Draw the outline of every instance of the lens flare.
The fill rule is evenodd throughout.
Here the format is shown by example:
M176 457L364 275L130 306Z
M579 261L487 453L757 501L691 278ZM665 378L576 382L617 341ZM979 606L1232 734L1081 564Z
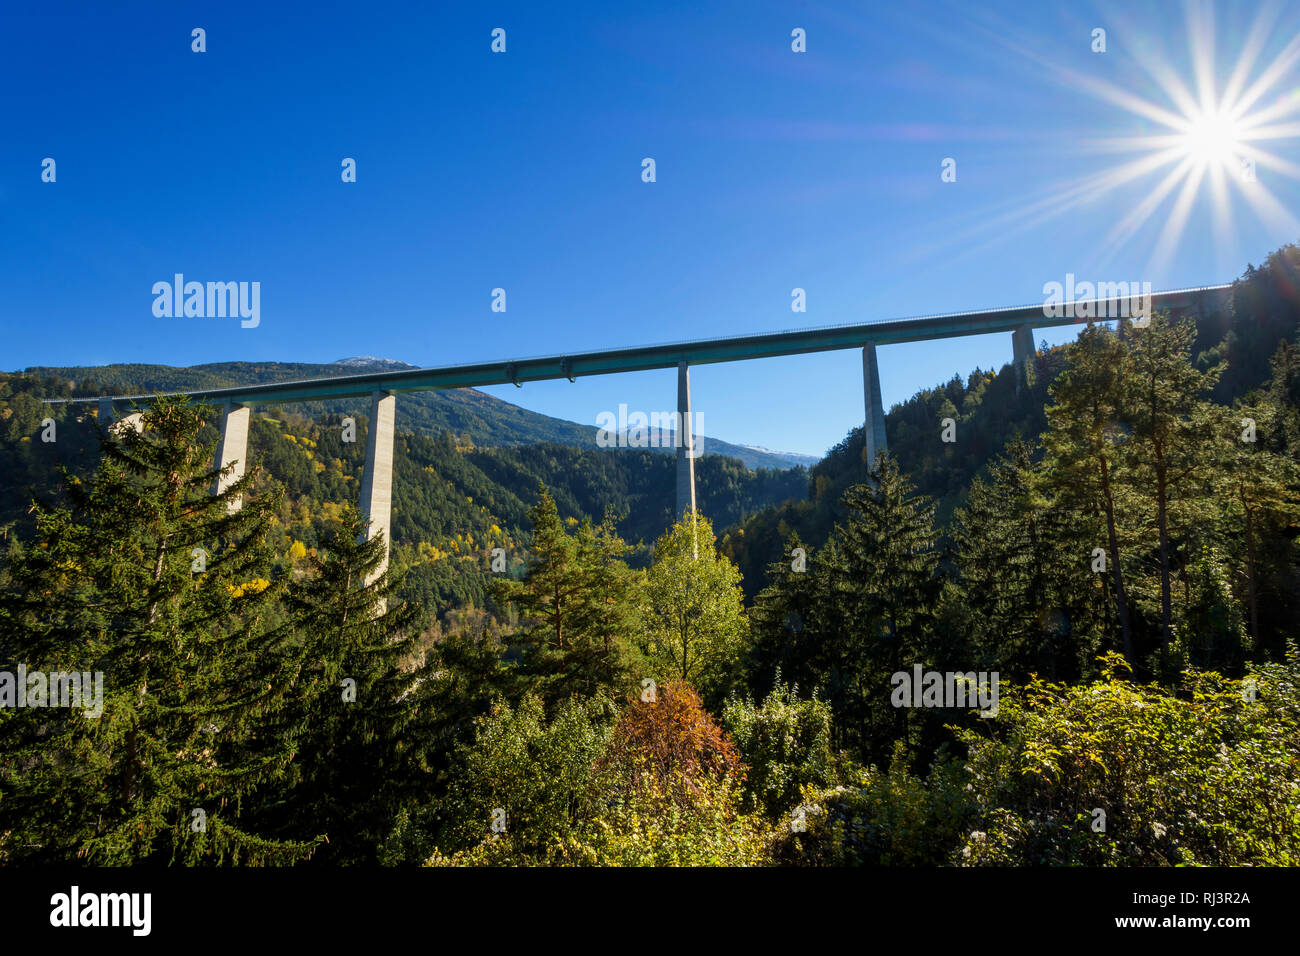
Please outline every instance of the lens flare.
M1007 22L973 23L968 31L975 41L998 45L1065 90L1081 92L1113 108L1115 125L1141 128L1140 134L1071 138L1075 152L1120 156L1119 162L1094 167L1077 178L1056 181L976 211L948 233L954 246L976 251L1108 199L1119 191L1146 187L1142 195L1116 214L1112 227L1099 237L1098 266L1131 256L1132 244L1156 229L1143 274L1157 274L1178 256L1195 209L1207 206L1214 224L1209 234L1221 262L1230 262L1239 214L1251 214L1283 243L1300 234L1300 218L1274 194L1285 180L1300 181L1300 166L1292 158L1300 131L1300 23L1285 3L1264 3L1250 22L1235 19L1228 30L1216 27L1216 7L1206 0L1185 0L1185 39L1188 55L1185 63L1170 60L1163 43L1142 43L1142 30L1118 10L1111 16L1144 52L1131 60L1150 82L1116 81L1101 70L1066 66L1057 49L1048 49Z

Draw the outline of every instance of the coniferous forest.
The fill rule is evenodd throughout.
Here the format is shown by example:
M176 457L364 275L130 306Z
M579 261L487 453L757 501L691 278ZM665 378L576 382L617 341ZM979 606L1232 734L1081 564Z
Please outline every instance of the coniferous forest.
M340 415L264 410L254 418L248 473L214 495L216 431L209 408L162 396L145 406L141 428L103 428L88 405L42 406L78 387L55 375L6 375L0 383L3 495L0 577L0 672L102 673L102 713L67 707L0 706L0 864L777 866L1300 865L1300 248L1287 246L1236 282L1230 311L1198 317L1157 313L1145 327L1087 324L1069 345L1038 351L1020 389L1013 368L956 378L891 410L888 452L865 462L860 428L810 470L752 470L724 456L699 461L700 510L674 521L670 455L561 445L483 446L452 430L398 436L391 560L355 508L365 445L340 440ZM955 421L955 441L940 440L943 420Z

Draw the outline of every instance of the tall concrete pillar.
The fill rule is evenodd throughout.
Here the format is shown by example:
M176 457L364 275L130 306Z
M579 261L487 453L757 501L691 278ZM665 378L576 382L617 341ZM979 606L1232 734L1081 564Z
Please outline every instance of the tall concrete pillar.
M107 397L101 397L98 402L97 416L99 427L107 433L120 437L124 430L131 429L137 432L142 431L143 411L132 411L118 419L114 406L113 398Z
M863 369L865 416L864 430L866 445L866 461L868 472L873 467L878 453L887 450L887 442L885 426L885 416L882 403L877 359L875 345L869 344L863 347Z
M693 430L694 424L690 398L689 370L687 362L682 361L678 368L678 431L680 439L677 454L676 491L676 512L679 518L690 510L693 526L697 505L696 500L694 474L694 456L695 446ZM693 537L693 558L698 559L699 542Z
M1035 352L1033 337L1033 328L1029 325L1022 325L1013 332L1013 364L1015 368L1017 395L1032 382L1031 365Z
M680 362L678 368L677 407L680 439L677 451L676 494L676 513L679 518L689 510L694 511L696 507L694 468L693 418L691 409L689 371L687 362Z
M365 467L361 488L360 511L367 520L366 540L378 533L383 534L385 548L383 561L372 574L370 580L376 578L387 568L391 545L390 535L393 476L393 454L395 410L395 395L376 390L372 395Z
M219 495L244 476L246 470L250 409L227 402L222 407L219 427L220 435L213 467L217 469L231 468L230 472L217 476L214 493ZM228 508L230 512L238 511L242 506L242 498L236 498L229 503Z

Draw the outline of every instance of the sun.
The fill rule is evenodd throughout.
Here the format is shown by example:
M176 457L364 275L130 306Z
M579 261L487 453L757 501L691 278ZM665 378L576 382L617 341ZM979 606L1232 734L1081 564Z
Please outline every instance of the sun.
M1191 119L1182 143L1182 148L1186 156L1202 166L1215 165L1232 168L1240 164L1242 145L1239 138L1241 134L1236 123L1230 115L1220 112L1202 113Z
M1292 203L1280 202L1276 190L1300 181L1300 164L1293 159L1300 134L1300 17L1284 18L1284 4L1265 4L1250 21L1229 10L1231 30L1215 27L1215 6L1208 0L1185 0L1186 57L1165 58L1175 45L1142 44L1142 34L1134 28L1135 48L1151 49L1125 65L1126 83L1102 74L1099 69L1070 66L1009 26L985 31L989 40L1024 58L1040 76L1114 107L1115 123L1128 128L1110 135L1067 137L1076 155L1120 156L1116 163L1100 163L1074 177L1054 180L1032 192L1010 197L953 235L972 245L994 233L1001 239L1071 214L1122 189L1130 190L1132 202L1116 208L1111 226L1099 238L1097 258L1102 266L1130 253L1136 240L1149 250L1142 274L1158 275L1170 266L1188 236L1212 243L1217 262L1231 263L1240 214L1248 213L1279 238L1300 235L1300 218ZM1209 210L1209 229L1191 230L1193 211Z

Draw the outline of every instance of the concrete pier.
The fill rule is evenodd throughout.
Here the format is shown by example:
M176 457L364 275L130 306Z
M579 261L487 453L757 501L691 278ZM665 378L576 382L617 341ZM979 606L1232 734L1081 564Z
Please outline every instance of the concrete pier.
M139 432L142 428L143 413L139 411L132 412L120 418L117 417L112 398L101 398L98 403L97 416L101 429L114 435L120 436L123 430L129 428Z
M367 520L366 540L373 538L378 533L382 533L384 542L384 557L367 582L372 581L386 570L391 547L391 505L393 481L393 460L395 409L395 396L385 391L374 391L371 396L370 422L368 431L365 467L361 488L360 511Z
M862 347L865 415L864 430L866 444L866 464L869 472L873 466L878 453L887 450L885 419L881 396L878 366L875 346L870 344Z
M213 468L221 469L231 466L230 472L218 476L215 485L215 494L219 495L244 476L246 469L250 408L226 402L221 408L220 435ZM230 512L238 511L242 506L242 498L235 498L227 505Z
M680 441L677 452L676 491L676 514L679 518L689 510L694 512L696 505L693 447L693 417L691 408L689 370L687 362L681 362L678 367L677 405Z
M695 488L693 416L691 406L688 362L682 361L678 367L678 417L680 441L677 451L676 495L676 513L679 518L689 512L693 519L697 509ZM699 542L693 537L693 557L698 559Z

